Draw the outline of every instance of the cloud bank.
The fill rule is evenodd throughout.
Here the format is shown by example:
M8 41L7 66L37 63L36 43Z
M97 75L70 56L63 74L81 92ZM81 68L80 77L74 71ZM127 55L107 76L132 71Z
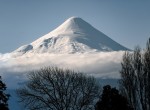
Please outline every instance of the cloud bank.
M121 69L121 65L120 64L122 59L122 55L125 53L122 51L117 51L119 52L113 51L115 52L105 52L86 54L47 54L49 53L41 54L26 54L22 56L16 57L12 56L12 54L0 54L0 75L4 78L10 87L12 87L16 86L26 80L26 73L31 70L34 70L49 66L57 66L57 67L70 69L76 71L84 72L86 74L91 75L96 77L107 78L119 78L119 70Z

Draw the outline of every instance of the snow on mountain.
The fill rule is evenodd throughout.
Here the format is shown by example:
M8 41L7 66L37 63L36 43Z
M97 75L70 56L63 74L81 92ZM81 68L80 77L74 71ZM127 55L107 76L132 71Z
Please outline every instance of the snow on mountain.
M8 88L10 89L10 93L11 97L10 98L9 105L11 110L22 110L23 108L18 104L18 100L16 95L14 91L19 87L23 85L27 80L27 73L32 70L36 70L43 67L52 66L56 66L61 68L65 68L77 71L80 71L88 75L94 76L98 78L106 79L108 82L101 81L104 84L112 84L112 82L120 77L119 71L120 69L120 63L125 50L129 50L122 46L101 32L99 31L82 19L77 17L72 17L67 20L64 23L54 30L31 43L27 45L22 46L13 52L5 54L0 54L0 74L6 83ZM67 54L69 53L85 53L83 54ZM36 53L42 53L40 54L34 54ZM20 57L14 57L15 55ZM122 49L123 51L118 51ZM59 53L61 54L54 54Z
M111 51L128 50L127 48L119 44L101 32L96 29L88 23L82 19L78 17L72 17L68 19L62 24L57 28L49 33L45 35L31 43L32 44L22 46L13 52L22 54L27 53L85 53L101 51Z

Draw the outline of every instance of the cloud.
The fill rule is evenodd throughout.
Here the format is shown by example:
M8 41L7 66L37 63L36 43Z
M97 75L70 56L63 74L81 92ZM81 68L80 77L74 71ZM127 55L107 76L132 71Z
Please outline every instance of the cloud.
M105 52L86 54L78 54L80 53L74 54L51 54L47 53L41 54L26 54L22 56L16 57L12 56L12 54L0 54L0 74L9 84L9 86L13 86L11 82L15 82L14 86L18 85L17 84L22 82L26 80L26 74L28 71L38 69L44 67L51 66L55 66L63 68L71 69L71 70L83 72L86 74L91 75L96 77L107 78L119 78L120 63L122 59L123 51L117 51L119 52L113 51L115 52Z

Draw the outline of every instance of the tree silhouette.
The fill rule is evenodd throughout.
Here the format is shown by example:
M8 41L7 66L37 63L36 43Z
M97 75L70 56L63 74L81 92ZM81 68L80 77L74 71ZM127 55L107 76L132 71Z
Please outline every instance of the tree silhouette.
M0 77L0 110L9 110L8 107L8 103L7 103L9 96L9 95L4 93L5 89L6 91L6 85L2 82L1 75Z
M38 71L34 71L30 73L29 74L29 79L28 83L26 83L25 87L18 89L17 92L18 95L23 105L24 103L25 108L32 110L89 110L94 109L94 104L93 106L94 101L98 96L99 90L99 86L96 82L95 78L94 78L90 76L86 76L81 73L76 72L69 70L65 70L54 67L55 68L49 67L45 68Z
M100 99L97 103L95 109L96 110L132 110L131 107L129 107L128 103L126 98L120 94L119 95L119 91L115 88L111 88L111 86L109 85L103 87L103 92Z
M129 102L134 108L136 110L150 110L150 39L149 39L146 46L146 49L142 50L141 51L140 47L136 47L133 52L125 52L125 53L122 60L121 67L121 72L120 70L121 77L120 84L120 88L122 92L122 95L123 93L125 97L126 96Z

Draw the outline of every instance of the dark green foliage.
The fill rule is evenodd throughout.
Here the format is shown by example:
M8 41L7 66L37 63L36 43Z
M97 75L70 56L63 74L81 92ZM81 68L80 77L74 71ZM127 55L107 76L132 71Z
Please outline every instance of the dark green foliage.
M115 88L111 88L111 86L109 85L103 87L103 92L100 99L97 103L95 109L98 110L132 110L131 107L129 107L127 100L124 96L120 95L118 90Z
M8 107L7 100L8 102L9 95L4 93L5 89L6 91L6 85L2 82L1 75L0 78L0 110L9 110Z

